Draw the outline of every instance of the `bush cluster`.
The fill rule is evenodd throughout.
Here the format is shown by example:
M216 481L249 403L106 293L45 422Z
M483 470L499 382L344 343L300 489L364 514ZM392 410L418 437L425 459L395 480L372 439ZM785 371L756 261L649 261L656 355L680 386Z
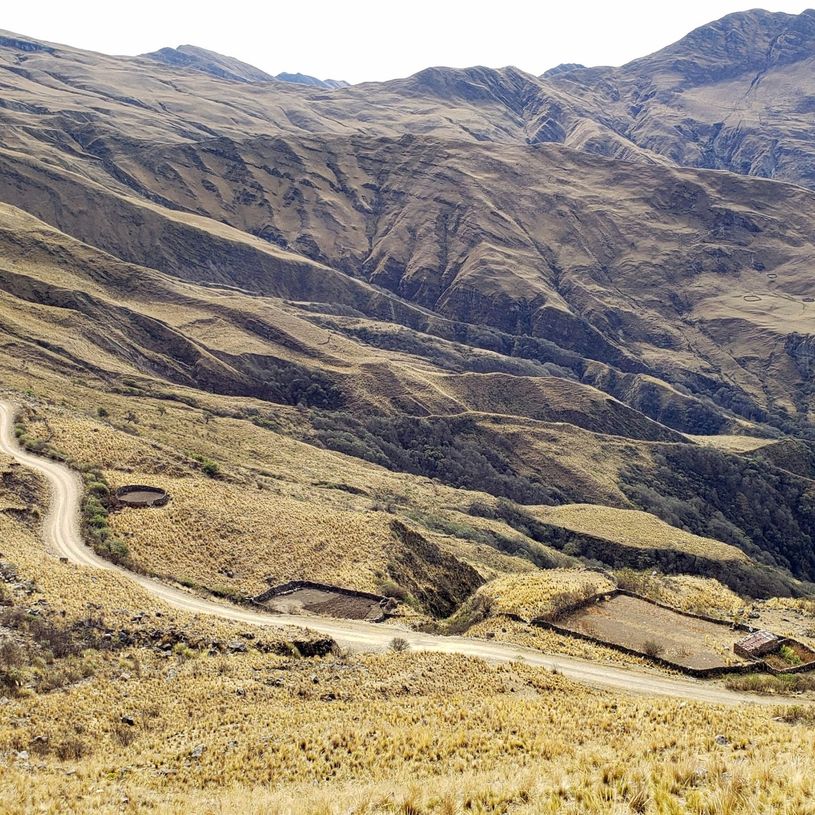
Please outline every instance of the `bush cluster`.
M83 473L85 485L85 493L82 503L82 518L83 534L95 552L115 563L127 566L131 566L129 549L126 543L117 536L109 524L109 507L110 489L101 472L95 469L89 469Z
M11 605L0 612L0 626L15 633L15 638L7 640L0 644L0 690L14 695L24 686L30 686L40 692L47 692L73 683L89 676L94 672L95 662L85 650L96 645L86 636L80 636L74 628L57 624L44 615Z
M548 504L563 503L567 498L562 493L530 476L518 474L515 469L515 454L507 440L480 427L475 419L467 416L420 418L408 416L355 416L346 412L320 412L314 416L313 423L317 442L323 446L394 470L437 479L451 486L482 490L523 503Z
M815 580L815 496L808 481L791 473L713 449L687 445L671 445L654 454L655 468L650 472L628 471L624 473L622 486L627 496L641 508L656 515L672 525L696 534L717 539L739 547L758 562L787 569L795 576L810 581Z

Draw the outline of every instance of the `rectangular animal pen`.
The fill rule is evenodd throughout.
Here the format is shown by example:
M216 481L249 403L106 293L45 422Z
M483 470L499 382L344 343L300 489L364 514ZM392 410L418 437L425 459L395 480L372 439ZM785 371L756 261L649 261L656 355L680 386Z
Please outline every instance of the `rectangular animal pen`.
M734 652L734 644L744 634L725 623L719 623L684 614L627 594L618 594L606 599L593 603L566 614L557 621L557 628L652 657L658 657L679 666L695 670L713 670L739 665L748 665L752 660Z
M734 644L734 652L739 655L747 659L757 659L778 649L781 643L781 639L776 635L768 631L756 631L741 639Z

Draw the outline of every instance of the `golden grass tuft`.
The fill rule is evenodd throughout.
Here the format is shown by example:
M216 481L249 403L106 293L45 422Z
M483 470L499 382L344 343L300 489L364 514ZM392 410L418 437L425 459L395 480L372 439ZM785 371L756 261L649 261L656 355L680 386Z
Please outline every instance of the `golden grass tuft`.
M492 581L478 590L493 600L493 613L517 615L527 621L540 617L551 618L566 608L592 596L610 591L615 588L615 583L603 574L583 569L563 569L559 568L518 574L507 574Z

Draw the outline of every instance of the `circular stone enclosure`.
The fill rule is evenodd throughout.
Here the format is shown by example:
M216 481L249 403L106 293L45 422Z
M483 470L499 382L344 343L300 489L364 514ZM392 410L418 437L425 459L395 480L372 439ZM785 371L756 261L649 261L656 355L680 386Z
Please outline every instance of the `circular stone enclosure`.
M115 494L118 501L121 505L128 507L155 507L165 505L169 500L169 495L165 490L155 487L143 485L129 485L117 489Z

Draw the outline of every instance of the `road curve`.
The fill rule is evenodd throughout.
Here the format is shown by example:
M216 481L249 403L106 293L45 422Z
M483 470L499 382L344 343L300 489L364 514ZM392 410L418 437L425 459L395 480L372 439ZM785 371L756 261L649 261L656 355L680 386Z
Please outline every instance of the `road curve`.
M715 684L695 680L670 677L653 672L612 667L570 657L548 655L534 649L499 642L460 637L433 635L358 621L300 615L270 614L210 600L151 578L129 571L98 556L83 542L79 518L82 484L79 476L63 464L28 453L20 448L13 433L14 405L0 400L0 451L45 477L50 487L50 504L43 528L46 546L55 554L81 566L119 572L167 604L183 611L220 617L244 624L271 627L299 626L330 636L343 646L356 650L376 651L386 648L394 636L403 636L414 650L462 654L500 663L521 660L526 664L558 671L571 679L595 686L656 696L667 696L702 702L728 704L746 703L773 704L792 700L759 697L736 693Z

